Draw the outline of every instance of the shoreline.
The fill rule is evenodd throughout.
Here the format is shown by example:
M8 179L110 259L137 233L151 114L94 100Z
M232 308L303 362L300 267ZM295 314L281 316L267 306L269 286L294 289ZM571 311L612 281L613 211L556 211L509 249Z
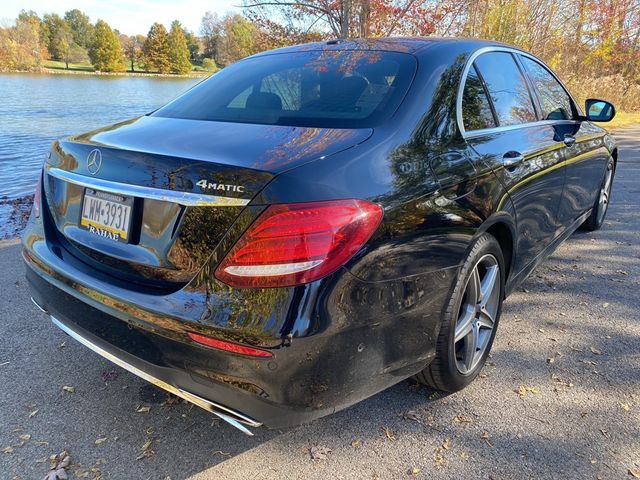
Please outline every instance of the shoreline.
M24 74L47 75L75 75L98 76L119 76L142 77L175 78L204 78L213 74L215 72L194 72L187 74L158 73L148 72L133 72L129 71L121 72L107 72L95 71L71 70L42 67L42 69L30 71L25 70L3 71L0 74Z
M7 219L0 224L0 242L11 240L19 238L22 231L25 227L30 215L31 209L33 203L34 195L30 194L15 198L2 197L0 200L0 218Z

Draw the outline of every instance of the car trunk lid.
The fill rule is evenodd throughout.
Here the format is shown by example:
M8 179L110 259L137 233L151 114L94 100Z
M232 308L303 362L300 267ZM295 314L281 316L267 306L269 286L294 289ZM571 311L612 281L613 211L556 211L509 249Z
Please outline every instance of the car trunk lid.
M347 130L245 124L147 117L143 117L54 143L45 167L44 192L52 219L66 248L77 257L97 270L129 281L177 289L190 280L205 262L246 204L278 173L349 148L367 139L371 134L371 129ZM130 221L125 242L89 229L82 219L83 202L89 202L97 196L118 205L130 205Z

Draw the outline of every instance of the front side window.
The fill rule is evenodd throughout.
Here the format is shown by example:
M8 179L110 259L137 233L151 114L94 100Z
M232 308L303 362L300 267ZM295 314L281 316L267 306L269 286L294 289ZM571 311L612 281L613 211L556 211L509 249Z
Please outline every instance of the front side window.
M485 82L486 87L495 110L499 126L508 126L537 121L536 114L527 84L511 53L505 52L490 52L481 55L474 61L475 65Z
M520 56L521 60L531 79L538 94L542 108L542 117L547 120L566 120L574 118L573 111L572 102L569 96L563 87L549 71L542 65L538 62L528 57Z
M376 126L394 113L408 90L417 67L415 57L406 53L358 50L313 50L301 52L265 55L242 60L224 69L151 115L155 116L187 119L311 127L358 128Z
M472 65L467 75L463 92L462 103L462 114L463 124L466 131L476 130L495 127L496 125L492 110L483 85L478 75L474 65Z

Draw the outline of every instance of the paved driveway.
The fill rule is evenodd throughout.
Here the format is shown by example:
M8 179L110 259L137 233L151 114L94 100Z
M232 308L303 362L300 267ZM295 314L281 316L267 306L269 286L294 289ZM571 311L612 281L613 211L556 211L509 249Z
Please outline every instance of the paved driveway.
M197 408L167 400L165 395L85 349L54 328L29 302L18 245L0 245L0 450L0 478L41 478L49 471L50 457L67 449L72 460L67 470L72 478L153 479L342 478L583 478L624 479L640 473L640 190L640 127L618 133L621 152L611 209L604 229L595 233L577 233L532 274L521 290L507 300L491 359L479 379L463 392L445 397L404 382L339 414L285 432L260 430L250 439Z

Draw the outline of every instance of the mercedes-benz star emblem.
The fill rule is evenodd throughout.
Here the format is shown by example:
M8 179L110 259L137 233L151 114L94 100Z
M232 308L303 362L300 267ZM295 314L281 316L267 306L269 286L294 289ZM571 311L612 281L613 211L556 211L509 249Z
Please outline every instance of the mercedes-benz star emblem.
M87 169L92 175L96 175L100 169L102 165L102 156L100 150L94 149L88 154L87 161Z

